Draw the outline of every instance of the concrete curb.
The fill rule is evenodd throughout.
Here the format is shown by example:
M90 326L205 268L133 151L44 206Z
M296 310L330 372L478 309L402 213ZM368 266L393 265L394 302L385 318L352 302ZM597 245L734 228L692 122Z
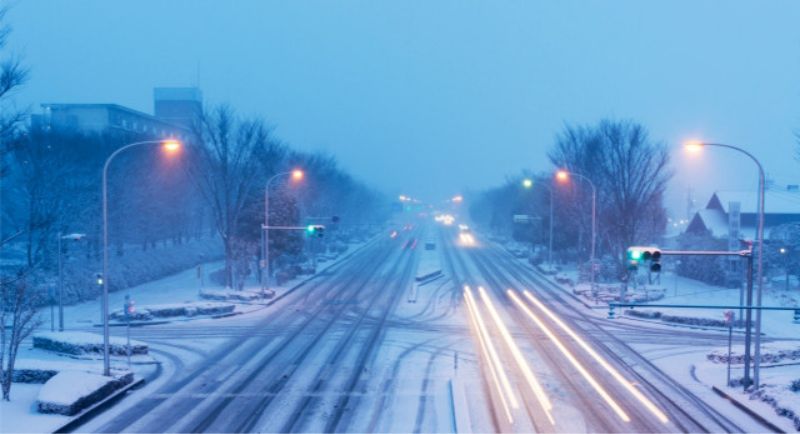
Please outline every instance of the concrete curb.
M733 405L747 414L763 426L773 432L780 433L786 433L782 429L773 424L765 418L748 407L722 390L715 386L711 386L711 389L719 396L727 400Z
M78 415L54 431L54 433L68 433L73 431L115 404L126 396L128 391L136 389L143 386L145 382L145 378L140 378L101 401L95 404Z

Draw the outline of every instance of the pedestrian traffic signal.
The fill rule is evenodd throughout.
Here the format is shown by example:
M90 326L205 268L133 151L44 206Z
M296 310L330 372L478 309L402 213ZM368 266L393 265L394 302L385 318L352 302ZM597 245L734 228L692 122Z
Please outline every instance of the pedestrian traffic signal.
M636 246L628 248L627 253L628 270L634 271L638 269L638 266L645 262L649 262L650 266L650 271L657 273L661 271L661 266L660 262L661 256L661 250L657 247L649 247Z

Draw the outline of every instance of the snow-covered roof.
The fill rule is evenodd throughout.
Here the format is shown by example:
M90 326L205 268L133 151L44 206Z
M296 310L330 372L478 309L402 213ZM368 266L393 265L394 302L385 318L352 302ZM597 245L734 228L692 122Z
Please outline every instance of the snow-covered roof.
M770 214L796 214L800 215L800 192L774 188L767 190L765 194L765 213ZM728 207L730 202L739 202L741 206L741 213L749 213L753 214L757 212L758 202L758 195L756 191L718 191L713 194L716 196L725 212L729 212Z
M698 210L687 230L688 231L700 229L695 225L695 220L699 219L702 224L714 237L725 238L729 236L728 227L729 223L728 216L723 212L717 209L707 209ZM739 232L739 239L751 240L755 238L755 227L751 226L741 225Z
M698 217L703 220L702 221L706 229L710 231L715 237L727 236L728 232L728 219L725 213L716 209L702 209L697 212Z

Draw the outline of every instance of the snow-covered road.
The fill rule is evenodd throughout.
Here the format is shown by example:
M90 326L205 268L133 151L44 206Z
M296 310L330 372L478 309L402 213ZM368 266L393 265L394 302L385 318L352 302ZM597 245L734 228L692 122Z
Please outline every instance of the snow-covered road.
M750 431L764 429L748 417L719 409L725 402L706 402L632 348L631 343L653 342L695 349L717 347L726 338L722 333L689 330L629 321L606 322L601 311L591 311L498 247L487 243L472 247L458 246L456 230L423 225L368 245L271 306L231 318L159 325L134 329L133 338L147 342L165 365L159 377L112 409L81 427L82 431L119 432L210 431L323 432L453 432L457 431L572 432L607 432ZM423 284L412 284L420 269L431 270L440 265L445 276ZM465 302L465 286L469 286L475 301L470 309ZM437 240L437 250L424 250L421 240ZM496 379L501 370L507 378L505 388ZM531 377L541 384L541 394L531 387ZM483 331L477 326L475 315L482 315ZM493 341L494 355L486 351L487 341ZM527 300L528 314L518 300ZM542 326L530 319L534 311Z

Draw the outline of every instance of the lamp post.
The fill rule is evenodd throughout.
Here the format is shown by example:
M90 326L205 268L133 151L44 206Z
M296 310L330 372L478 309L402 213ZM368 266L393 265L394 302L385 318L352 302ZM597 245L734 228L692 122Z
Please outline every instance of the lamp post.
M596 189L595 185L591 180L591 179L582 174L562 169L556 172L556 179L561 182L567 182L570 176L575 176L589 183L592 189L592 203L591 246L590 262L591 264L591 289L594 295L595 289L595 263L596 241L596 231L597 227L596 220Z
M781 247L780 249L779 247L779 252L783 257L784 261L785 281L785 291L789 291L789 275L788 252L787 248L783 247Z
M261 277L261 283L262 291L266 292L268 290L269 282L270 265L269 262L269 195L271 184L277 178L290 175L293 180L298 181L302 180L304 176L304 172L299 169L293 169L295 170L279 173L274 175L266 181L264 197L264 224L262 232L262 257L264 262L263 267L264 271Z
M58 295L57 293L59 308L58 306L59 328L58 326L59 331L64 331L63 293L63 262L62 257L63 253L62 248L62 240L69 240L78 241L84 238L87 235L80 233L76 233L64 235L59 231L57 235L57 246L58 252L57 256L58 262Z
M758 283L756 301L756 305L760 308L762 304L763 282L763 247L764 221L765 213L764 209L765 195L765 173L762 165L758 159L751 153L739 147L725 144L713 143L708 143L697 141L690 141L685 143L685 148L690 152L696 153L701 151L705 147L718 147L730 149L743 154L753 161L756 165L758 169L758 182L759 186L758 209L758 222L756 238L758 243L758 257L756 271L756 279ZM761 309L756 309L755 347L754 384L757 390L760 383L760 360L761 326Z
M181 145L177 140L171 139L166 140L155 140L139 141L123 146L112 153L106 160L103 168L102 177L102 202L103 224L103 259L102 284L103 289L101 310L103 325L103 334L104 362L103 375L110 376L110 356L108 310L109 310L108 289L109 276L108 269L108 193L107 185L108 169L113 159L122 152L131 148L142 145L161 145L164 151L168 153L174 153L180 151Z
M554 199L553 190L550 185L546 185L547 188L550 194L549 223L548 248L548 264L551 270L553 265L552 258L553 246L554 210ZM524 188L528 189L532 188L534 184L531 179L527 178L523 180L522 184Z

